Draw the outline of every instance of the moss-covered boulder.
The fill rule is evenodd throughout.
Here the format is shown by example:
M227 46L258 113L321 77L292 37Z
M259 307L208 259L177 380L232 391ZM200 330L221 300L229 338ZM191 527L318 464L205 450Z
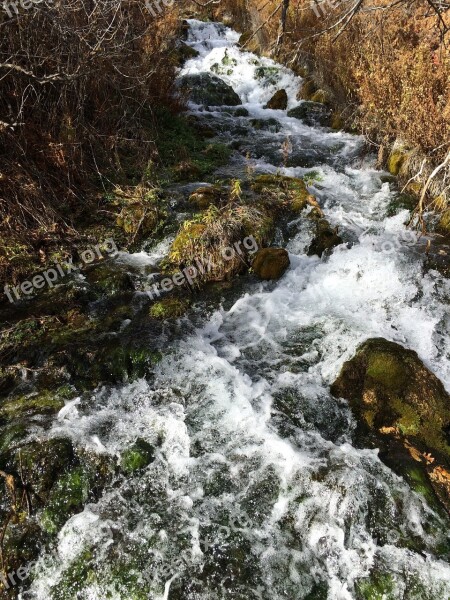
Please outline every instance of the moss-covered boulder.
M267 103L264 108L268 109L281 110L286 110L288 102L287 92L283 89L277 91Z
M287 209L295 213L299 213L307 206L309 194L305 183L302 179L289 177L277 174L264 174L256 177L251 185L252 189L257 193L262 195L275 206L281 204L283 209Z
M342 238L338 235L337 230L332 228L326 219L318 219L316 222L316 232L308 250L308 256L317 255L321 257L323 253L330 250L336 246L342 244L343 242ZM316 211L318 209L312 209Z
M264 280L275 280L280 278L285 272L289 266L290 262L288 252L282 248L263 248L256 253L252 264L252 268L255 274L260 278Z
M201 210L205 209L212 204L217 204L220 202L223 191L220 187L211 185L212 186L202 186L196 189L189 197L189 201L192 205Z
M182 93L186 95L191 102L205 106L236 106L242 104L241 100L234 90L220 78L208 73L201 73L199 74L187 74L180 78L179 83L179 88Z
M450 209L443 212L438 224L438 230L443 234L449 237L450 237Z
M301 120L306 124L312 126L316 125L327 126L331 126L331 112L327 107L320 103L311 101L305 101L288 111L287 116Z
M380 338L367 340L359 349L354 358L345 363L339 376L331 387L332 395L348 400L363 430L374 433L384 446L387 462L395 460L395 466L411 480L419 480L414 474L414 464L422 469L435 492L445 506L450 510L450 397L439 379L425 367L415 352L393 342ZM397 449L395 458L388 450L397 448L399 442L413 462L401 464ZM391 440L398 444L385 445Z

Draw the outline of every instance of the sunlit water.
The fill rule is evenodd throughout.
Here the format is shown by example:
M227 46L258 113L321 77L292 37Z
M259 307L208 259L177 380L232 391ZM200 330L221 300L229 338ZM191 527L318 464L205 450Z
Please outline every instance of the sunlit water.
M338 225L345 242L326 258L305 256L312 232L293 222L289 244L291 267L277 284L248 284L248 289L229 310L222 309L186 327L187 334L170 349L157 367L154 379L96 393L88 402L73 399L55 421L50 435L71 437L78 447L116 456L141 437L157 448L154 462L138 475L117 480L96 504L89 505L65 524L53 553L41 559L36 580L25 597L42 600L65 598L97 600L184 599L188 600L249 599L385 599L449 600L450 568L435 556L447 536L445 525L406 484L379 461L376 451L356 449L351 443L355 423L345 402L330 397L329 385L363 340L378 335L415 349L428 367L450 388L449 336L447 312L449 284L434 270L424 274L421 259L405 226L406 210L387 218L387 208L395 195L371 160L358 158L364 145L359 137L305 125L282 112L262 109L277 88L287 89L290 108L302 81L286 68L237 49L238 34L219 25L192 21L189 42L201 55L187 63L182 73L205 72L226 55L232 59L232 73L219 75L238 92L251 116L238 118L191 107L197 114L217 122L225 138L241 139L242 163L257 171L303 175L313 167L321 179L311 186L332 225ZM254 131L248 136L249 118L277 118L281 131ZM154 265L159 252L118 257L141 266ZM268 78L255 78L260 66L278 67ZM370 591L363 580L371 574L378 586ZM81 556L90 566L87 572L77 571ZM290 147L287 160L281 148L286 138ZM73 595L61 595L68 586Z

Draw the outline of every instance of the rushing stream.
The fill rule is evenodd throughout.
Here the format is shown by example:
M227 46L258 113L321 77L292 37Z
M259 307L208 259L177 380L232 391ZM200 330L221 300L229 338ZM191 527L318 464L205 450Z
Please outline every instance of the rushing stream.
M345 241L326 258L305 255L312 233L300 223L290 223L290 268L277 283L247 282L231 302L210 314L205 309L184 320L182 337L169 346L152 379L94 393L88 401L73 400L60 413L48 435L70 437L80 449L117 456L139 437L156 448L153 462L137 474L117 479L98 501L70 519L61 530L55 550L40 559L32 588L22 596L39 600L241 599L378 600L386 599L448 600L450 593L450 567L439 557L447 539L446 523L404 482L380 461L376 450L356 449L353 440L355 422L345 402L330 397L329 386L363 340L378 335L416 350L423 361L450 389L450 345L447 309L450 292L448 282L435 271L423 272L424 255L411 232L406 229L408 210L389 211L398 194L374 164L373 156L363 156L364 141L357 136L306 125L282 111L262 108L278 88L286 89L291 109L302 81L282 65L237 49L238 34L220 25L192 20L188 43L200 53L186 63L182 73L201 73L213 70L236 90L250 115L235 117L231 111L190 108L239 149L222 175L237 176L246 169L301 177L313 170L309 188ZM256 129L249 121L275 119ZM142 252L135 260L146 261Z

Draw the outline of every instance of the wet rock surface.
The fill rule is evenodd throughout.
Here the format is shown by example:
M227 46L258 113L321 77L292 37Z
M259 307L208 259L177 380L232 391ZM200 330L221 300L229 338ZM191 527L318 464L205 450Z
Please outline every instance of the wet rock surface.
M236 106L242 104L241 100L234 90L221 79L218 77L208 73L186 75L181 78L179 82L179 87L182 93L185 93L191 102L205 106Z

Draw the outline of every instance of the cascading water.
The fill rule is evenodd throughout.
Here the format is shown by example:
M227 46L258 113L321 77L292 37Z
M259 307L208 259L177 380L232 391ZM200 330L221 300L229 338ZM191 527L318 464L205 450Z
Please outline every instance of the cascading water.
M416 350L424 362L450 387L450 353L446 307L450 291L448 282L435 271L423 272L421 258L406 229L407 211L387 216L394 193L369 158L361 160L362 140L357 136L306 125L282 112L262 108L277 89L286 89L292 107L301 81L286 68L237 48L238 34L220 25L192 21L188 43L200 53L185 66L182 74L207 72L215 65L232 65L218 74L237 91L250 115L236 118L223 110L210 112L192 106L199 117L214 123L223 136L238 140L247 160L236 158L229 168L303 176L314 166L315 176L310 186L327 216L346 241L327 259L305 256L311 233L296 226L288 245L292 266L278 283L251 284L230 308L216 311L200 326L187 323L184 339L174 343L156 369L154 379L95 393L88 402L75 400L62 410L48 435L71 437L78 448L116 457L139 437L156 449L153 462L139 474L117 479L100 500L69 520L60 532L54 552L41 557L33 587L22 597L44 600L223 599L387 599L448 600L450 593L450 567L441 559L447 538L446 524L398 477L380 462L376 451L356 449L351 443L355 424L348 407L330 396L328 387L362 340L379 335ZM250 119L276 119L276 132L266 127L247 135ZM280 149L287 138L288 156Z

